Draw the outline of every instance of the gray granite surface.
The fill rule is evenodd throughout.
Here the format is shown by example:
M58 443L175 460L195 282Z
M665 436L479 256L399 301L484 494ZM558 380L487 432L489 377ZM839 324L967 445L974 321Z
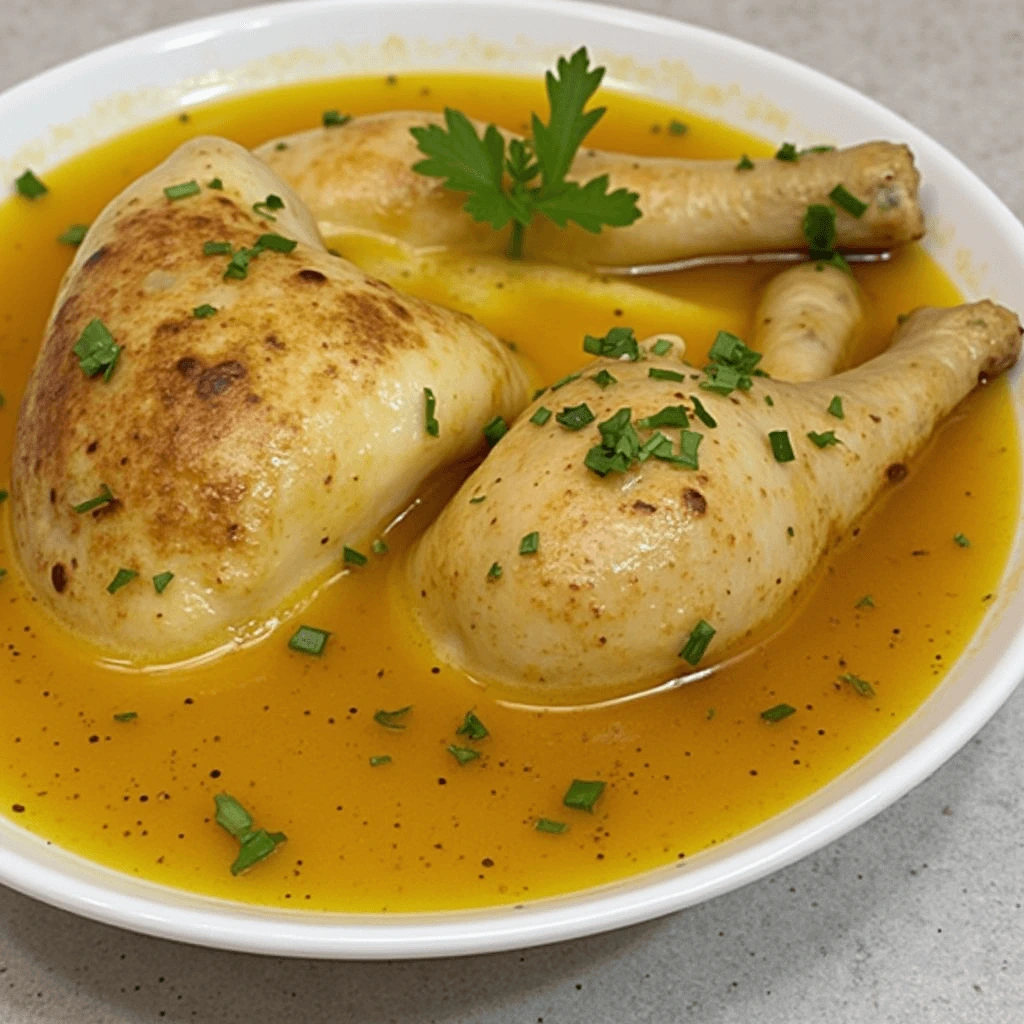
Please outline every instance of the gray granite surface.
M383 964L348 964L277 960L187 948L86 922L0 889L0 1024L85 1024L170 1021L355 1022L421 1021L614 1024L689 1021L705 1024L845 1024L851 1022L1018 1024L1024 1019L1024 691L1019 691L986 729L936 775L880 817L825 850L760 883L655 923L546 949L453 961ZM633 0L633 5L734 34L805 62L850 83L898 111L954 150L1024 217L1024 88L1020 79L1024 46L1024 0ZM0 0L0 88L97 46L174 21L243 5L233 0Z

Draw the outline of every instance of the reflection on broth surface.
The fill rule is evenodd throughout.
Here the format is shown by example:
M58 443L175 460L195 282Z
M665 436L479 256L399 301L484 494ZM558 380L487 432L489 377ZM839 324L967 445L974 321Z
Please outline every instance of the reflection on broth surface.
M0 596L0 811L62 847L135 875L197 892L278 906L355 911L448 909L518 901L580 889L693 856L794 804L850 766L906 719L941 680L980 623L1009 553L1019 492L1017 438L1006 384L998 379L964 401L899 483L830 551L800 609L762 645L692 686L622 705L557 713L520 709L436 661L393 599L395 568L470 466L436 479L386 537L388 548L311 595L295 618L268 638L219 660L155 673L122 670L53 624L30 594L15 563L3 505ZM217 104L133 132L46 175L50 194L38 204L11 200L0 210L1 262L8 297L1 326L0 446L9 465L18 405L70 250L54 240L70 223L90 222L110 198L192 134L222 134L248 145L319 123L321 112L454 107L519 131L543 100L540 82L451 75L325 82ZM749 337L760 289L774 271L762 266L699 271L645 282L646 288L581 287L572 274L537 287L516 268L455 254L409 260L372 238L344 236L326 241L366 269L408 292L470 312L529 357L545 384L579 367L582 336L629 324L640 337L667 330L686 338L689 360L698 366L718 329ZM701 157L770 156L774 146L656 103L612 95L592 145L626 152ZM920 304L953 305L960 296L922 249L911 245L888 266L856 268L868 311L856 362L884 349L898 315ZM214 793L237 796L261 826L289 835L278 854L242 878L228 872L238 844L213 822ZM291 651L286 641L300 621L333 633L321 659ZM562 806L573 778L607 783L592 814ZM455 733L471 708L490 734L477 742ZM536 831L538 817L569 824L561 835ZM480 757L461 764L451 745L478 749ZM775 722L761 714L784 703L796 711ZM411 706L397 721L374 715ZM687 123L685 134L667 130L674 118Z

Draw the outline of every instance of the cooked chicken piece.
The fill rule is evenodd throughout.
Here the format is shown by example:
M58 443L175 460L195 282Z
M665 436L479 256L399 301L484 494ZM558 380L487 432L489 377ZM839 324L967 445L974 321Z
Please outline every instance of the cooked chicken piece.
M147 661L164 661L190 650L260 633L295 592L342 565L344 545L363 550L383 521L403 506L432 471L479 448L482 428L497 413L511 420L528 401L527 375L506 347L470 318L401 294L325 251L311 216L290 188L244 149L223 139L191 141L116 198L93 225L63 283L21 411L13 472L13 522L19 555L36 592L62 622L109 650ZM123 349L109 380L85 374L73 349L81 339L103 339L99 320ZM262 234L284 236L252 252L245 277L225 277L226 268L244 263L246 255L203 254L207 241L254 248ZM437 437L427 431L426 388L436 399ZM139 574L111 595L105 591L121 567ZM170 199L165 188L198 181L197 194ZM114 498L80 513L72 508L105 491ZM159 595L150 577L167 572L175 578Z
M575 227L561 229L539 217L526 234L528 255L557 262L627 265L660 262L689 256L805 247L801 223L810 203L828 203L828 195L839 183L869 206L859 219L839 210L837 217L839 247L886 247L919 238L925 229L917 198L919 176L908 147L877 141L843 150L805 153L796 160L758 159L751 170L738 170L735 161L682 160L583 150L574 163L569 177L583 181L608 173L612 188L625 187L639 193L643 216L629 228L608 229L595 236ZM409 130L417 126L443 123L442 115L417 112L393 112L354 119L341 127L319 128L264 144L254 152L294 188L311 209L324 236L354 229L394 236L418 247L449 246L503 252L508 237L474 220L461 209L465 196L446 189L440 180L414 172L411 166L423 158Z
M754 376L751 389L724 396L699 388L702 375L673 360L598 361L586 367L581 378L536 400L478 468L413 551L408 567L408 597L439 657L486 681L498 681L536 700L585 700L610 693L632 691L712 665L759 629L789 609L828 546L862 514L879 491L907 474L906 462L927 440L936 426L979 382L1011 366L1019 353L1021 328L1017 316L989 301L950 309L920 308L898 329L892 349L860 367L819 382L791 384ZM679 404L688 409L691 432L702 434L697 471L652 458L601 478L583 464L589 450L603 441L598 425L629 409L634 421ZM573 431L553 419L539 426L531 418L542 405L555 411L587 403L595 421ZM698 643L679 655L703 619L716 631L702 660ZM769 437L786 430L795 458L777 462ZM694 415L694 395L718 424L712 429ZM619 381L603 390L591 379L602 368ZM651 379L650 369L684 374L685 380ZM679 431L663 427L675 453L679 453ZM623 441L625 431L607 428L606 442Z
M859 287L851 274L829 264L817 262L801 264L779 274L770 281L762 296L754 318L753 347L764 355L760 367L774 379L795 382L820 380L837 372L846 366L865 317Z

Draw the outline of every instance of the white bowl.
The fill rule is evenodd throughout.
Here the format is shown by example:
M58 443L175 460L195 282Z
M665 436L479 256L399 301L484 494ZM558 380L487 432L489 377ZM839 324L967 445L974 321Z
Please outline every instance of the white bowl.
M911 144L926 182L923 198L932 226L926 246L967 295L1017 304L1024 293L1024 229L984 184L939 145L885 108L818 73L749 45L674 21L602 6L545 0L310 0L234 12L145 35L66 64L0 95L0 180L10 181L29 164L39 172L127 128L212 98L305 79L348 74L438 68L541 73L560 54L585 43L608 71L608 85L678 103L761 134L807 144L825 141L846 144L881 136ZM929 775L974 735L1014 690L1024 659L1024 592L1018 587L1023 559L1019 529L1004 583L979 635L935 693L895 734L832 784L769 822L694 859L609 886L520 906L452 913L365 915L303 913L230 903L135 880L60 850L0 818L0 883L75 913L146 933L210 946L283 955L373 959L480 953L568 939L649 919L710 898L762 877L821 847L870 818Z

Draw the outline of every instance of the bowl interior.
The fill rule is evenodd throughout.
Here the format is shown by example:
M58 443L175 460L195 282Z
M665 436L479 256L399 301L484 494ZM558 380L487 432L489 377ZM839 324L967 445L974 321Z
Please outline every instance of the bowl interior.
M932 140L887 110L837 82L764 51L688 25L606 7L539 0L351 0L316 0L245 10L158 32L94 53L0 95L0 177L11 181L28 165L41 172L94 144L167 113L215 98L297 81L351 74L451 69L539 74L559 55L584 44L608 68L607 85L678 104L765 136L808 144L845 144L885 137L911 144L926 183L922 195L929 221L928 249L968 298L990 297L1013 306L1024 292L1024 228L981 182ZM927 776L973 735L1014 689L1024 653L1021 537L1018 531L1005 581L978 637L930 699L907 723L860 763L814 796L739 838L685 862L606 887L523 906L444 914L394 915L314 915L222 902L134 880L53 847L0 818L0 882L58 906L139 931L203 944L275 954L357 958L436 956L489 951L565 939L650 918L733 889L807 854L872 816ZM1018 423L1024 410L1014 386Z

